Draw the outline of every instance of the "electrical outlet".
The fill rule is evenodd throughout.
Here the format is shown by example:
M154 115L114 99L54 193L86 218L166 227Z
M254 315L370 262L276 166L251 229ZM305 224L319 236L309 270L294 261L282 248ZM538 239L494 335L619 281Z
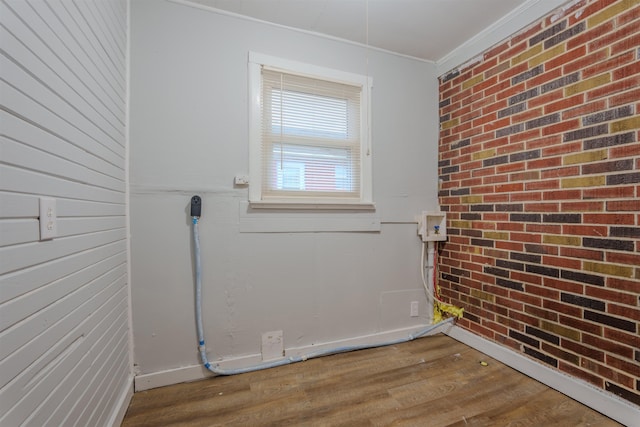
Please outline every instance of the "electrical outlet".
M274 331L266 332L262 334L262 359L263 361L275 359L283 357L284 355L283 331L279 330L280 331Z
M57 237L57 220L56 199L49 197L40 197L39 202L39 213L40 235L40 240L48 240Z
M418 317L419 315L419 302L417 301L412 301L410 304L410 316L413 317Z

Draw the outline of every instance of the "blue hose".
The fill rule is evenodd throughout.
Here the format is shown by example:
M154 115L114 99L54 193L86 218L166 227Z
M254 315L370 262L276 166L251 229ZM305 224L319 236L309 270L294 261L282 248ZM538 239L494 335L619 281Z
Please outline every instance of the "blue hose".
M198 217L193 216L193 232L195 259L196 301L196 315L198 342L198 347L201 360L205 368L214 373L220 375L232 375L250 372L289 364L307 360L312 358L364 349L375 348L408 342L425 335L437 328L447 323L454 323L455 317L448 318L438 323L428 326L421 330L411 334L404 338L377 344L356 345L352 346L345 346L332 349L321 350L301 356L297 356L259 364L243 368L231 369L222 369L218 365L212 366L208 360L206 353L202 316L202 299L201 266Z

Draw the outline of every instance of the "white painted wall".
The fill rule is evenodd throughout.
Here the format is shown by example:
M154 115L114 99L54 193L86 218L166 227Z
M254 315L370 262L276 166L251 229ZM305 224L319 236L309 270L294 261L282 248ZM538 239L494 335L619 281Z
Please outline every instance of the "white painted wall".
M129 335L126 222L126 144L125 131L126 99L127 1L117 0L94 2L9 0L0 4L2 62L0 170L0 425L118 425L132 392L132 375L129 356ZM58 236L52 240L39 241L39 196L55 197L58 219Z
M430 317L420 279L420 243L414 217L423 210L434 210L437 202L437 84L435 65L366 49L362 47L168 1L140 0L131 3L131 155L132 295L136 372L145 375L199 365L195 327L191 231L188 207L191 196L198 193L203 198L203 216L200 223L203 264L204 325L210 360L230 359L259 354L262 332L283 329L285 348L301 347L341 340L356 340L368 335L373 343L387 331L429 324ZM248 172L247 58L249 50L373 77L373 131L375 219L382 221L379 232L357 232L247 233L257 223L284 218L276 212L246 213L247 188L233 187L234 175ZM420 318L408 317L411 300L419 300L423 311ZM315 221L328 222L335 218L328 214ZM187 379L177 374L169 382Z

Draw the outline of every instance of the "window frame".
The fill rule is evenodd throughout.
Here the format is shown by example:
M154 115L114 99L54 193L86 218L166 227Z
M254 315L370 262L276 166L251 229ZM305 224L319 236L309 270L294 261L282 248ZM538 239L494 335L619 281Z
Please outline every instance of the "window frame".
M372 165L370 104L372 83L372 77L322 67L249 51L248 69L249 83L249 178L249 203L252 208L303 209L338 209L375 210L372 187ZM346 199L342 197L313 196L273 197L263 198L262 190L263 168L262 155L262 113L261 109L262 87L262 67L279 70L286 73L361 87L360 112L360 199Z

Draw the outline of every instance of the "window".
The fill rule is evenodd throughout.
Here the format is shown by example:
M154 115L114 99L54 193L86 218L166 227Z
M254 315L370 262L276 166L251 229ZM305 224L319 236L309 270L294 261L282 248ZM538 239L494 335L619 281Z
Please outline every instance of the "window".
M370 79L366 77L251 53L249 63L251 106L250 147L250 180L249 201L253 207L372 208L371 173L371 153L368 136Z

